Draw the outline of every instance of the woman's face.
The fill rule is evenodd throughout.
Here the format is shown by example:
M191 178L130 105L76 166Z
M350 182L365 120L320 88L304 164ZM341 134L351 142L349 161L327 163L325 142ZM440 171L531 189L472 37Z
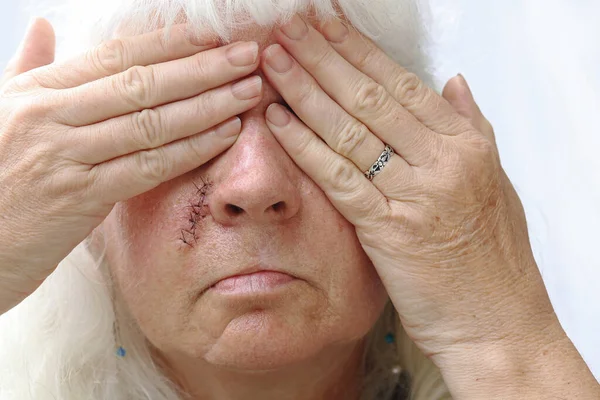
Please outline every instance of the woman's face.
M330 346L358 342L374 324L383 309L387 296L375 270L359 244L353 226L338 213L318 186L296 166L268 129L263 115L269 103L282 100L264 79L264 100L255 108L241 115L242 131L235 144L211 162L139 196L117 204L103 224L108 260L114 278L130 312L149 341L163 354L174 354L219 365L242 369L271 369L308 359ZM263 287L259 280L238 281L220 288L210 286L217 281L252 267L277 270L292 275L295 279L275 287ZM240 32L234 39L258 39L262 49L271 42L268 32Z

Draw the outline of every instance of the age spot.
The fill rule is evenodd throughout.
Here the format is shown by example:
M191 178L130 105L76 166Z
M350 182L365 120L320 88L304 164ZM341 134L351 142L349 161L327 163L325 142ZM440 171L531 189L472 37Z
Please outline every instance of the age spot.
M196 229L199 223L210 213L207 198L209 192L213 185L210 181L201 178L203 184L199 185L193 182L196 190L189 204L185 207L188 214L188 225L180 230L181 234L180 240L185 244L192 247L197 243L198 237L196 233Z

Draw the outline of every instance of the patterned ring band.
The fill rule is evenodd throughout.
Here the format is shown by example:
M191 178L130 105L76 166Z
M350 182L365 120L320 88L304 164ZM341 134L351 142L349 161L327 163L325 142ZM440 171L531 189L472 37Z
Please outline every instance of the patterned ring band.
M394 150L387 144L385 144L385 148L382 153L379 157L377 161L364 173L365 177L371 181L383 168L388 162L394 153Z

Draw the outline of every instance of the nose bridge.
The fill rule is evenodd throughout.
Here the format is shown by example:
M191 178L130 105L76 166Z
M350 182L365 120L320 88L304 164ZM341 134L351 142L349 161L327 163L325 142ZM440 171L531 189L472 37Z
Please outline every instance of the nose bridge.
M216 222L226 225L249 223L273 223L285 221L295 215L300 207L300 196L298 185L301 173L269 130L264 119L264 110L273 100L265 99L256 107L241 115L242 123L241 132L235 144L219 158L215 165L217 181L209 202L211 213Z

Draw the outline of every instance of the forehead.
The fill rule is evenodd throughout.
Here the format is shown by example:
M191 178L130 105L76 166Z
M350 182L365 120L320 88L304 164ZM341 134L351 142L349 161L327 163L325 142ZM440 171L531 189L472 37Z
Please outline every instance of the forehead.
M228 37L226 38L221 38L220 43L222 44L226 44L239 41L254 41L258 43L260 49L264 49L275 42L273 33L281 24L286 22L286 19L283 22L272 25L266 26L253 22L249 22L237 24L232 28ZM301 14L301 16L307 24L317 28L326 20L320 19L313 13L309 12ZM191 27L191 34L196 34L197 27ZM339 17L346 23L348 23L347 19L342 16ZM182 20L183 24L188 22L186 20Z

